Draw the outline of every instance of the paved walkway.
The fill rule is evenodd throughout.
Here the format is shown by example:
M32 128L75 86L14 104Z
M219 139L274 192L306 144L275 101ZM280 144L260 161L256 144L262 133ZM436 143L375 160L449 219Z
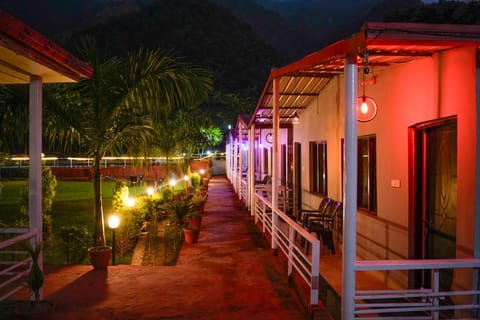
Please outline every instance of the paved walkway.
M56 311L49 319L225 319L232 320L239 319L260 320L277 319L308 319L308 314L299 304L288 285L284 270L277 257L273 256L260 234L255 229L251 218L236 197L226 177L214 177L210 181L207 201L201 229L199 243L192 245L183 245L177 266L132 266L128 265L110 266L107 271L94 271L91 266L64 266L56 268L47 268L48 272L45 285L45 297L56 302Z

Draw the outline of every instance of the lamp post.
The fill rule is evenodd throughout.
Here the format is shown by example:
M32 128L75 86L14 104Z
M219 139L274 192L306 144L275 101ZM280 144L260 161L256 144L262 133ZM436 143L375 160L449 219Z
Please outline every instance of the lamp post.
M147 189L147 194L151 197L153 196L154 192L154 188L150 187Z
M109 227L112 229L112 265L115 265L115 229L119 226L120 220L118 216L119 215L113 214L109 217L108 222Z

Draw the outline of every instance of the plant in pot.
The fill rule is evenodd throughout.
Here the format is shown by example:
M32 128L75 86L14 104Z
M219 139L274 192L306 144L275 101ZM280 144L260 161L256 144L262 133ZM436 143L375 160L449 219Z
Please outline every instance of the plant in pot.
M190 226L193 228L200 229L201 225L202 217L201 213L199 211L193 210L194 211L190 211L187 215L188 226Z
M171 200L164 203L163 209L168 212L171 218L171 222L175 225L182 228L186 242L189 243L187 239L189 239L194 235L198 240L198 235L199 229L193 227L188 224L188 218L191 213L195 203L189 195L188 197L175 198Z
M1 318L10 319L24 318L29 319L33 318L40 319L49 318L49 316L54 310L54 305L52 301L40 300L40 291L44 283L44 275L39 265L38 258L43 247L41 243L32 246L27 240L22 247L27 251L31 259L30 269L26 280L31 296L34 297L34 301L20 300L5 301L1 304L0 311Z
M191 244L196 243L198 242L199 234L199 228L194 227L190 225L187 225L183 227L183 229L184 239L187 244Z

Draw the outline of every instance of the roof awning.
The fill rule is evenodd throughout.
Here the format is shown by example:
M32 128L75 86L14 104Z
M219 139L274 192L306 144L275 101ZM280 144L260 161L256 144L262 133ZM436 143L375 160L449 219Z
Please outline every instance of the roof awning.
M294 116L299 113L309 105L335 76L343 74L344 70L344 60L347 55L352 54L357 57L358 65L362 64L367 54L369 67L379 68L408 62L418 58L431 56L435 53L457 47L470 46L480 47L480 25L457 25L406 23L366 23L359 32L349 38L338 41L324 48L290 64L277 69L272 69L249 124L254 124L258 127L265 126L272 127L273 107L273 79L279 78L280 104L280 126L290 125Z
M15 84L30 83L30 76L38 76L42 78L42 82L46 83L61 82L73 82L78 81L83 78L89 78L92 74L92 69L89 65L73 56L68 52L23 23L1 10L0 11L0 84Z

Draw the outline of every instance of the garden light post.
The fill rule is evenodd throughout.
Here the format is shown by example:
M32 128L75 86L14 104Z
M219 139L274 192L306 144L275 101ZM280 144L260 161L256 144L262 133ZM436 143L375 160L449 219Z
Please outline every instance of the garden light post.
M150 187L147 189L147 193L150 197L151 198L153 196L154 192L154 188Z
M115 265L115 229L119 226L120 220L118 216L119 215L113 214L109 217L108 222L109 227L112 229L112 265Z

